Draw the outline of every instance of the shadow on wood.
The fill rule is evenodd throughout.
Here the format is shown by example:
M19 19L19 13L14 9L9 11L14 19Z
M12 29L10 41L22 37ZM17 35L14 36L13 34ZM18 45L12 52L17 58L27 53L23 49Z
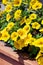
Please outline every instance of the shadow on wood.
M5 62L11 63L9 65L11 64L12 65L18 64L16 65L20 64L18 65L38 65L37 61L33 60L25 59L23 58L21 53L16 53L18 52L12 51L14 50L10 47L5 46L5 43L1 42L0 43L0 59L7 61ZM1 60L0 61L1 63ZM4 62L3 63L4 65ZM1 64L1 65L2 65L3 64ZM6 65L6 64L5 63L5 65ZM7 65L8 65L8 64L7 63Z

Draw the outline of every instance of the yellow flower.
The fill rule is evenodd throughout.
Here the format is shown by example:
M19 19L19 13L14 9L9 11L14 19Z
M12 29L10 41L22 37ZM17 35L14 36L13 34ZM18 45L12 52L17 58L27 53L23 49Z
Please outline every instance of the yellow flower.
M27 11L31 10L32 9L30 5L28 9L27 7Z
M29 43L29 42L25 37L24 42L25 40L24 45L24 47L27 47Z
M30 24L31 23L31 19L27 18L25 22L26 24Z
M16 10L15 14L14 12L14 17L16 20L20 19L21 15L21 10L19 9L20 10Z
M43 24L43 19L41 22L42 26Z
M6 20L9 21L11 19L11 15L8 13L6 16Z
M41 9L42 7L42 3L40 2L36 2L32 7L33 10Z
M9 32L11 29L10 27L5 27L1 32L3 33L5 31Z
M2 34L2 40L5 42L7 42L10 37L10 36L7 31L4 31Z
M42 37L38 39L31 44L34 45L40 48L40 52L43 53L43 37Z
M20 29L17 30L18 34L22 40L23 39L27 36L27 33L24 31L26 30L24 30L20 28Z
M40 28L40 24L38 22L34 22L33 24L32 22L32 28L35 29L39 29Z
M2 15L2 11L0 11L0 18Z
M14 46L15 48L20 50L21 49L20 44L16 41L15 43L14 41Z
M18 35L18 33L17 32L13 32L11 35L11 39L14 41L17 41Z
M26 36L25 41L25 46L27 46L27 44L30 44L30 39L32 38L32 34L30 33Z
M29 38L32 38L32 34L30 33L29 32L27 36L29 40Z
M2 0L3 5L4 4L7 4L8 0Z
M0 30L0 40L2 40L2 32Z
M33 5L39 0L32 0L30 1L30 5L28 9L29 10L31 10Z
M40 48L41 53L43 53L43 47Z
M36 46L41 48L42 46L43 48L43 37L42 37L38 39L34 42L32 44Z
M32 5L33 5L39 0L31 0L30 3Z
M43 34L43 29L42 27L39 31Z
M37 55L36 59L39 65L43 65L43 53L42 55L40 51Z
M43 65L43 55L38 58L38 63L39 65Z
M24 29L27 34L30 30L30 26L29 25L25 25L23 29Z
M42 56L41 52L40 50L35 59L38 60L39 57Z
M32 39L31 37L29 41L30 43L31 46L33 42L37 40L36 39L32 37Z
M14 43L14 47L17 49L21 50L24 46L24 41L25 40L21 39L15 42Z
M12 27L6 27L6 31L9 32L10 31Z
M2 14L0 11L0 16L1 18Z
M13 24L15 23L11 22L9 23L8 23L7 27L7 31L9 28L9 30L15 25Z
M37 14L33 13L28 17L32 20L33 20L37 18Z
M9 4L5 7L5 11L7 12L11 12L12 10L12 6L13 5Z
M32 6L39 0L31 0L30 2L30 6Z
M22 2L22 0L14 0L12 4L15 6L20 6Z
M24 24L26 20L26 16L24 16L20 22L20 25L23 25Z
M5 12L5 10L1 10L3 11L0 11L0 17L2 17L2 16Z
M6 31L6 27L1 31L2 33Z

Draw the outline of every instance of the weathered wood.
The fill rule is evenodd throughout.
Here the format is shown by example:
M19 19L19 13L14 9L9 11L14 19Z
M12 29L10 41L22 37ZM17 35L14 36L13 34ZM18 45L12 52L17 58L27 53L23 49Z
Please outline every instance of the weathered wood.
M11 65L17 64L17 65L20 64L20 65L38 65L37 61L34 60L24 59L19 54L17 54L18 53L13 51L13 49L9 47L6 47L5 44L3 42L0 42L0 56L1 58L0 58L3 61L4 64L4 62L7 63L7 62L10 63L10 64L7 64L7 65L10 65L11 64ZM0 63L3 63L0 61ZM4 54L4 55L3 55ZM10 61L11 61L11 62ZM1 65L2 65L2 64Z

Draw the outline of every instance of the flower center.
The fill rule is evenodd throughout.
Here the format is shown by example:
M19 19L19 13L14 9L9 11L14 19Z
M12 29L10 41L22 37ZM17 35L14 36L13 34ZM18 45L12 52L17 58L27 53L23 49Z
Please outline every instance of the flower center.
M2 35L2 33L0 33L0 38Z

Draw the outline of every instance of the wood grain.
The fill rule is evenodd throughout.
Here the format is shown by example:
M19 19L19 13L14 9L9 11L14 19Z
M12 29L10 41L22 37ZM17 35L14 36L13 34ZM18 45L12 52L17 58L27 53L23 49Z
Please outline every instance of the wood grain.
M11 59L10 58L13 60L14 63L15 61L21 65L38 65L37 61L34 60L24 59L18 54L16 53L18 52L14 52L12 48L10 47L5 46L5 43L1 42L0 43L0 55L2 55L3 57L2 53L3 55L4 53L4 57ZM7 62L5 58L5 60L1 59L2 60L4 60L2 61L7 63L8 61ZM0 60L0 62L1 62L1 61ZM1 63L1 65L2 65L2 64ZM13 64L12 63L12 65L13 65Z

